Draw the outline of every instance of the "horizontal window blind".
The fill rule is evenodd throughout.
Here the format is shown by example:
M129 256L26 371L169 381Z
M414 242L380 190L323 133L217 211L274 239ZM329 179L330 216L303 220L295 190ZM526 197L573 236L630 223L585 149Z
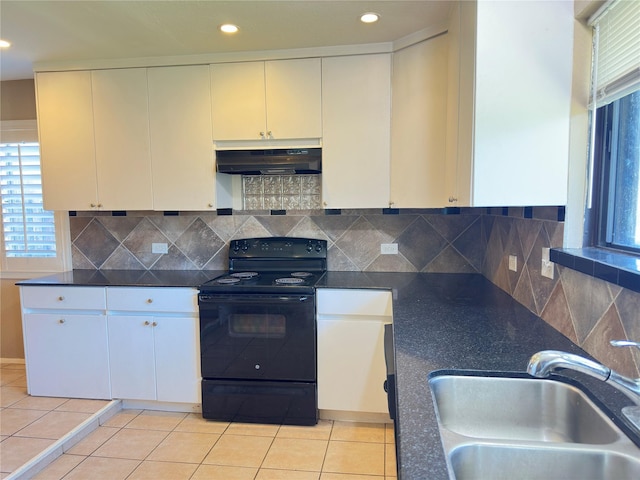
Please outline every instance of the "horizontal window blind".
M47 258L56 257L56 241L54 213L43 208L39 147L38 143L2 143L0 147L0 194L2 209L2 220L4 247L6 257L13 258L21 258L32 257Z
M589 22L594 28L594 56L592 106L597 107L610 103L640 88L640 0L613 0L606 4Z

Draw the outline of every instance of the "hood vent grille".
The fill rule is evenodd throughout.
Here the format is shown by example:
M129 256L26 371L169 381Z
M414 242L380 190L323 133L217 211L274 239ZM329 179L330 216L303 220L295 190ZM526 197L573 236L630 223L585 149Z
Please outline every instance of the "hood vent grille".
M217 171L221 173L234 174L275 174L279 175L294 174L316 174L321 173L321 148L302 148L298 149L278 149L256 150L220 150L216 152Z

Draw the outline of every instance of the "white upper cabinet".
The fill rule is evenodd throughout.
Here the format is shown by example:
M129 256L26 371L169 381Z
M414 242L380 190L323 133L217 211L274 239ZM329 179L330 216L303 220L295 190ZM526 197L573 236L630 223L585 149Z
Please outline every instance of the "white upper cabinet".
M210 66L211 76L213 135L214 140L273 140L318 138L322 137L321 110L321 59L295 60L215 64Z
M323 174L322 187L323 203L325 208L383 208L389 206L390 192L389 172L390 164L391 82L391 54L376 54L356 56L323 58L322 63Z
M46 72L36 74L38 128L41 154L44 207L48 210L88 210L98 205L92 97L91 72L85 71L74 72Z
M215 167L213 145L211 136L210 83L208 66L181 66L148 68L149 119L153 165L153 205L155 210L209 210L215 208Z
M447 193L444 182L445 170L447 123L448 41L447 35L441 35L398 51L393 54L391 146L391 206L398 208L436 208L447 205Z
M101 70L92 72L93 113L95 136L95 150L97 170L99 207L106 210L149 210L153 208L152 196L151 157L149 132L147 86L147 68L133 68L131 69Z
M450 194L462 204L484 206L565 205L567 197L569 130L573 53L573 4L569 2L508 2L489 0L459 3L458 10L452 17L452 29L457 37L454 41L457 47L457 77L452 77L452 86L459 88L458 104L450 108L450 112L457 115L457 143L450 142L457 164L457 191Z

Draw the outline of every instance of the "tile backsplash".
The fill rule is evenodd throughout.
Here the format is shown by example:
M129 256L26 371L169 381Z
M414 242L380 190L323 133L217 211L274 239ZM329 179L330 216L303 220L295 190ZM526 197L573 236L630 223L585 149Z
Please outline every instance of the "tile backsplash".
M267 211L235 212L231 215L183 212L179 215L166 216L158 212L129 212L124 216L113 216L107 212L82 212L70 217L73 269L152 269L223 270L227 268L228 242L234 238L273 236L295 236L327 239L329 269L337 271L375 271L469 273L480 273L602 362L626 375L639 377L640 355L631 349L617 349L609 345L609 340L626 338L640 341L640 294L555 264L553 280L541 275L542 248L562 247L564 223L558 216L558 208L527 209L515 208L493 209L471 208L447 215L441 210L401 211L397 214L384 214L379 210L343 210L340 215L325 214L323 210L293 211L283 215L272 215ZM380 255L380 243L398 243L399 255ZM167 243L168 254L151 253L151 243ZM508 270L509 255L517 257L517 271Z

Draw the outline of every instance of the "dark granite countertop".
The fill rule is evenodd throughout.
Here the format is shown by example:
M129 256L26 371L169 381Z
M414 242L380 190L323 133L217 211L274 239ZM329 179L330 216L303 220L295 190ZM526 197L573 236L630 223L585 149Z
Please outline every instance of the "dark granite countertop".
M485 371L524 375L528 359L538 350L557 349L588 356L584 351L479 274L446 274L351 272L327 272L320 280L318 288L378 288L392 291L398 414L397 419L399 476L403 480L445 480L449 477L428 382L429 375L439 371ZM21 285L194 287L224 272L174 271L104 271L77 270L17 283ZM566 375L567 381L577 381L588 389L591 397L640 446L640 441L621 419L620 409L630 403L622 394L602 382L569 371Z
M443 480L449 477L428 382L428 376L437 370L478 370L494 372L514 372L518 375L526 376L525 370L530 356L539 350L556 349L588 356L584 351L479 274L359 273L330 272L322 279L320 287L335 288L385 288L393 291L393 313L398 411L398 457L399 475L402 480ZM604 383L570 371L568 381L577 381L589 389L592 399L609 413L611 418L627 433L631 433L620 417L620 408L631 403L624 396ZM640 438L634 437L635 442L640 445Z
M100 286L113 287L117 286L148 287L196 287L226 272L223 271L173 270L75 270L53 274L48 276L19 281L16 285L27 286Z

